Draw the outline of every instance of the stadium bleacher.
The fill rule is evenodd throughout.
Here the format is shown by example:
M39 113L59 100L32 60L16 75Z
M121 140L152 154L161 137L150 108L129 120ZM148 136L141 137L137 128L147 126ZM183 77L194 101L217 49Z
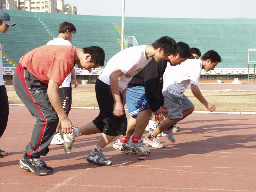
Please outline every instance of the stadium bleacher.
M135 36L137 40L140 44L150 44L155 40L161 36L166 35L173 37L177 41L183 41L187 43L192 47L197 47L203 53L211 49L216 50L222 57L224 61L217 66L220 72L224 67L226 71L230 68L234 71L241 68L246 69L248 66L248 48L256 48L256 37L254 33L256 26L256 19L185 19L163 18L147 18L125 17L125 34L128 36ZM121 38L118 30L114 27L113 23L121 23L121 17L101 16L70 15L51 13L39 13L19 11L7 11L11 16L12 19L17 25L13 27L5 34L1 34L0 43L4 46L3 51L7 56L3 59L5 68L15 66L15 64L5 59L11 59L17 63L20 57L25 53L32 49L43 45L58 35L58 27L61 22L66 21L71 22L77 27L77 34L73 36L73 40L72 44L77 47L82 47L94 45L100 46L106 51L106 62L116 53L120 50L120 45L117 40Z

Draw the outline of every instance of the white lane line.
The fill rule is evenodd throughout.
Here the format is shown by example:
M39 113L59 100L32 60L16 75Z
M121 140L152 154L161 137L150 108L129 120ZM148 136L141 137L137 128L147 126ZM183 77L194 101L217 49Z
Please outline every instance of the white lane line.
M160 186L162 187L152 186L136 186L132 185L128 186L120 185L87 185L69 184L65 184L65 186L73 186L77 189L79 187L88 187L105 188L113 189L113 188L117 189L118 188L123 189L121 188L126 188L133 189L131 188L142 189L147 189L172 190L181 190L198 191L217 191L234 192L254 192L256 191L249 190L243 189L245 190L235 189L231 189L213 188L189 188L175 187L177 188L171 187L166 187ZM23 186L25 184L23 183L0 183L0 185L19 185ZM45 186L46 185L40 184L41 186Z
M232 112L228 111L224 112L218 112L214 111L216 112L202 111L195 111L192 113L197 113L212 114L231 114L246 115L256 115L256 112L242 112L244 111L238 112ZM93 110L97 110L100 108L96 107L70 107L73 109L82 109ZM26 106L23 104L8 104L11 106ZM125 110L127 110L126 108Z
M229 153L234 153L232 152L225 151L221 152L218 153L224 153L226 154L227 153L231 154Z
M133 165L128 167L132 168L141 167L146 167L148 169L153 170L168 171L173 172L188 173L198 174L213 175L222 175L226 176L230 175L230 174L215 172L210 172L194 171L190 171L178 169L164 168L158 168L147 165ZM181 166L180 168L182 168Z
M223 169L232 169L234 167L214 167L212 168Z
M85 172L86 172L92 168L88 168L82 171L82 172L71 177L69 177L63 181L57 184L52 188L47 191L48 192L53 192L61 190L59 189L61 188L67 185L68 185L69 182L74 179L78 177L84 173Z
M130 162L127 161L127 162L122 163L116 166L119 167L123 167L129 164Z
M90 187L107 188L126 188L133 189L131 188L142 189L157 189L162 190L160 189L169 190L182 190L199 191L217 191L234 192L252 192L254 191L248 190L230 189L212 188L182 188L176 187L178 188L173 187L169 187L147 186L138 186L130 185L132 186L116 185L83 185L79 185L82 187Z
M133 167L150 167L152 165L130 165Z

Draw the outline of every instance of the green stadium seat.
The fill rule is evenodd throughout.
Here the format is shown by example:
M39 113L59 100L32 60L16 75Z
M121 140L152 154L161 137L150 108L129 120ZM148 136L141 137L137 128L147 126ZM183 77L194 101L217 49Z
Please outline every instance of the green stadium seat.
M255 34L256 24L256 19L192 19L158 18L147 18L125 17L125 34L128 36L135 36L137 40L140 44L150 44L158 38L165 35L171 36L177 41L183 41L187 43L192 47L197 47L203 53L211 49L218 51L223 58L223 62L218 65L218 68L247 68L247 52L248 48L256 48L256 38ZM12 19L17 25L13 27L5 34L1 34L2 37L0 43L4 46L3 49L5 55L3 59L5 66L15 65L23 54L35 48L46 44L50 40L54 38L58 35L58 28L59 24L65 21L71 22L77 27L77 34L74 35L72 44L77 47L83 47L95 45L100 46L106 51L106 62L115 54L120 51L120 29L121 21L121 17L99 16L73 15L49 13L39 13L20 11L8 11ZM8 59L11 59L15 63L9 63Z

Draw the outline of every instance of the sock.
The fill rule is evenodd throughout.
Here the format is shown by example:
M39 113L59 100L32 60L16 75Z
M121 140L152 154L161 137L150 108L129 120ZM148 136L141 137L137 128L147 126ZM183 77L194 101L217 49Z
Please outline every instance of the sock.
M76 137L81 135L80 130L79 132L79 128L74 128L73 133L75 137L76 135Z
M123 143L127 143L129 139L129 138L125 136L121 136L120 138L120 142Z
M98 147L100 146L95 145L91 152L96 153L102 153L102 148Z
M132 136L132 143L138 143L139 140L141 140L141 138L136 137Z
M39 156L28 156L25 152L24 154L24 158L27 159L33 159L37 158L37 159L41 157Z

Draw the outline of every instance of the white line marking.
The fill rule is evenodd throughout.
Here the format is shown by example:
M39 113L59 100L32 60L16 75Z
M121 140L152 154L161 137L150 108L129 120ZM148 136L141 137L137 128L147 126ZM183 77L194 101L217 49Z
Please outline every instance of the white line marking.
M246 190L228 189L212 188L206 189L208 188L182 188L176 187L178 188L168 187L163 187L149 186L145 187L135 186L131 185L133 186L115 185L112 186L108 185L81 185L79 186L86 187L91 187L108 188L127 188L132 189L130 188L143 189L158 189L175 190L181 190L202 191L217 191L234 192L253 192L250 190Z
M127 165L128 164L129 164L128 160L127 162L125 162L121 164L118 165L118 167L123 167Z
M132 165L130 166L137 167L150 167L152 165Z
M214 111L216 112L202 111L195 111L192 113L198 113L213 114L232 114L247 115L256 115L256 112L231 112L228 111L224 112L218 112ZM96 107L70 107L73 109L84 109L93 110L97 110L100 108ZM8 104L11 106L26 106L23 104ZM125 110L127 110L126 108Z
M64 185L68 185L69 182L74 179L78 177L84 173L85 172L86 172L92 168L88 168L82 171L82 172L71 177L69 177L62 182L57 184L52 188L47 191L48 192L50 192L59 191L61 187L66 186Z
M95 187L103 189L106 188L121 188L126 188L130 189L134 188L139 189L157 189L162 190L160 189L171 190L181 190L198 191L216 191L235 192L255 192L255 191L243 189L231 189L213 188L190 188L174 187L170 187L146 186L138 186L130 185L132 186L116 185L86 185L68 184L66 183L65 185L64 182L62 186L72 186L76 187L76 190L79 187ZM0 185L21 185L21 186L25 184L23 183L0 183ZM47 190L50 191L55 191L59 188L57 188L56 187L51 190ZM64 181L67 181L69 178ZM47 184L44 185L47 186ZM41 185L43 185L42 183Z
M232 169L234 167L214 167L212 168L223 169Z
M221 153L232 153L234 152L229 152L225 151L227 152L218 152Z

